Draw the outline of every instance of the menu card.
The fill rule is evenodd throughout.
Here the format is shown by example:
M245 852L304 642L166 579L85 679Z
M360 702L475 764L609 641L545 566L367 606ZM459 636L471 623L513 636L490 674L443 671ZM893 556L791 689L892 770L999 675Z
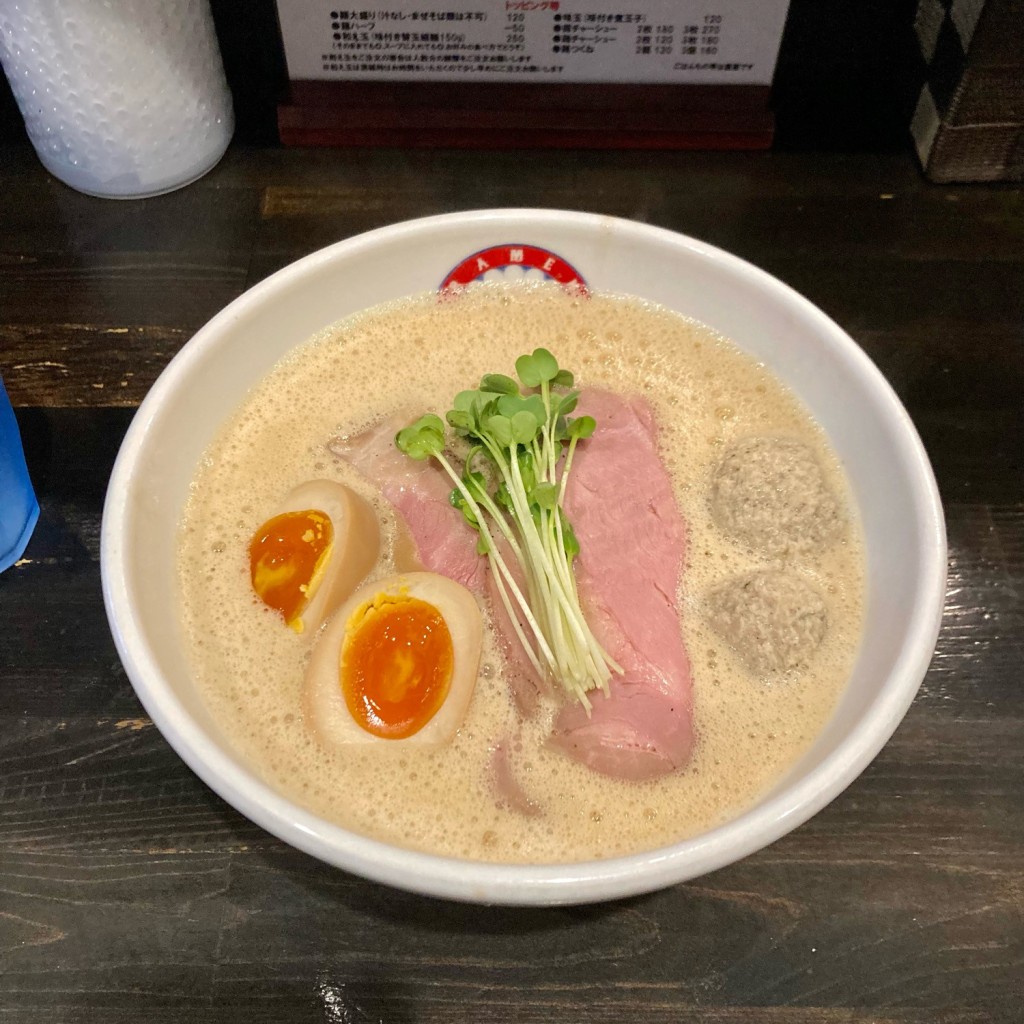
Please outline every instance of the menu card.
M602 83L744 85L768 85L772 78L789 0L580 0L277 0L290 79L328 81Z

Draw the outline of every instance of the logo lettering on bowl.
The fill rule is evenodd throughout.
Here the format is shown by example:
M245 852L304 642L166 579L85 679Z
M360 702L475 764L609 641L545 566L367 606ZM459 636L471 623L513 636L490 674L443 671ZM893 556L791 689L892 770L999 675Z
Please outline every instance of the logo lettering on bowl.
M521 277L543 277L584 293L588 290L584 278L568 261L545 248L518 242L487 247L468 256L458 264L446 275L439 288L441 292L453 288L463 288L474 282L515 275Z

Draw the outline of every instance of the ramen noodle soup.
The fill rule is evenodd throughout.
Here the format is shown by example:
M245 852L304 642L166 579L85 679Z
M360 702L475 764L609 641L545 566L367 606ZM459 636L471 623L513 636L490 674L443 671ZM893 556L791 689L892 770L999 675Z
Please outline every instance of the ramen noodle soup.
M781 779L812 743L837 704L856 654L862 619L864 555L846 481L823 433L781 381L708 328L658 306L625 296L572 294L554 285L477 285L448 302L426 295L379 307L327 329L287 357L255 387L209 448L197 471L181 526L178 550L181 622L196 683L211 714L240 757L271 786L310 811L355 832L407 848L472 860L541 864L607 858L657 848L709 830L744 811ZM633 781L597 773L549 743L557 701L546 700L526 719L510 694L502 645L486 615L479 672L465 718L452 741L436 749L389 743L330 748L320 740L304 696L304 676L319 634L291 629L253 595L248 554L250 539L287 493L313 479L338 480L368 502L380 522L382 543L367 580L393 575L402 523L377 488L337 454L336 438L354 438L395 413L444 415L458 391L476 387L484 373L512 374L516 356L544 345L576 376L575 386L643 397L654 412L660 454L685 525L686 543L679 595L679 627L692 667L695 741L690 763L657 779ZM805 515L807 488L821 490L810 505L821 521L813 543L786 543L787 520L773 512L740 522L728 495L745 494L760 480L803 480L792 504ZM525 803L502 799L494 778L496 748ZM769 521L771 542L760 547L754 532ZM755 453L743 477L745 452Z

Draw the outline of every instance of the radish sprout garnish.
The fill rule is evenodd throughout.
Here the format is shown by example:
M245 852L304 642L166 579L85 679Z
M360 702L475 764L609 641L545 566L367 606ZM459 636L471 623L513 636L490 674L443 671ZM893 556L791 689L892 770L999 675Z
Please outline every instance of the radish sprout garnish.
M414 460L436 459L455 484L450 500L478 535L477 551L487 559L499 593L522 647L538 675L549 675L590 710L589 690L600 689L607 694L611 673L623 671L595 640L580 605L572 564L581 547L562 508L576 445L593 434L596 424L591 416L570 417L578 401L571 372L560 368L550 351L540 347L516 360L517 380L501 374L484 375L477 390L459 392L445 418L456 435L470 442L461 477L445 454L446 428L439 416L429 413L398 432L395 445Z

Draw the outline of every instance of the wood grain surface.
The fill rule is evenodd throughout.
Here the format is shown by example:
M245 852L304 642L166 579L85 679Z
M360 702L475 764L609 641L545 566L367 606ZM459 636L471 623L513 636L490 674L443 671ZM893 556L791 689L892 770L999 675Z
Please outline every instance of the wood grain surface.
M152 200L118 203L82 197L48 177L25 144L0 148L0 371L17 411L43 513L24 560L0 577L0 1020L14 1024L151 1021L502 1022L638 1021L656 1024L1017 1024L1024 1015L1024 703L1020 698L1024 651L1024 201L1018 188L929 186L903 155L327 151L233 148L215 172L185 190ZM403 218L461 209L512 205L581 208L671 227L724 247L774 273L824 308L866 348L908 406L935 466L947 514L951 570L944 623L932 667L903 725L863 776L819 815L769 848L710 876L643 897L593 907L537 910L461 906L392 891L333 869L287 847L239 816L192 775L145 716L120 665L104 618L99 579L99 528L106 480L133 411L165 364L202 324L246 287L321 245Z

